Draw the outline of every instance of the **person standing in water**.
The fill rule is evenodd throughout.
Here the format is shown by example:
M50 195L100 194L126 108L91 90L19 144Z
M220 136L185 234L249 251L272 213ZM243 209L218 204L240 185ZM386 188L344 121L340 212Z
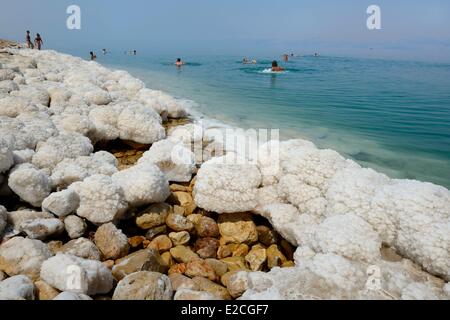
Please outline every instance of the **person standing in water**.
M179 67L185 64L180 58L177 58L177 59L175 63L176 66Z
M35 40L35 48L36 46L38 50L41 50L41 46L43 45L43 41L39 33L37 33Z
M271 67L272 72L281 72L285 70L284 68L278 66L278 63L275 59L272 63L272 69Z
M96 56L91 50L90 55L90 57L91 61L95 61L96 60Z
M31 40L30 31L27 30L26 33L26 42L27 48L33 49L34 48L33 44Z
M133 51L134 55L137 55L137 51L135 50Z

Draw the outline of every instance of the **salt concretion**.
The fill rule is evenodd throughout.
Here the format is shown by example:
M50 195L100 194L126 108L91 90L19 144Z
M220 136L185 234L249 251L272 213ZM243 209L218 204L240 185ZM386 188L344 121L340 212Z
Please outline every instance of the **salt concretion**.
M361 166L331 150L321 150L306 140L272 141L251 153L258 159L249 159L236 148L229 147L216 134L220 129L213 127L202 132L198 123L183 124L177 128L167 128L168 119L187 117L188 113L180 101L160 91L150 89L125 71L112 71L98 64L56 52L7 48L0 53L0 240L0 299L35 299L34 288L45 286L53 290L52 299L88 300L91 296L101 294L114 299L402 299L450 299L450 191L434 184L408 180L397 180ZM101 147L110 144L129 146L131 150L114 150ZM194 144L212 148L208 154L190 149ZM230 162L230 158L245 160Z

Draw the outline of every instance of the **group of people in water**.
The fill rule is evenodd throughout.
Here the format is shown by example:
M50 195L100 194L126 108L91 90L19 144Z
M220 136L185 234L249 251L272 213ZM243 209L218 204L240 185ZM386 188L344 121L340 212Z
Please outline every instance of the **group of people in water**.
M34 44L31 40L31 37L30 32L28 29L26 32L26 44L27 48L32 49L36 48L40 51L43 44L43 41L39 33L37 33L35 38L34 40Z

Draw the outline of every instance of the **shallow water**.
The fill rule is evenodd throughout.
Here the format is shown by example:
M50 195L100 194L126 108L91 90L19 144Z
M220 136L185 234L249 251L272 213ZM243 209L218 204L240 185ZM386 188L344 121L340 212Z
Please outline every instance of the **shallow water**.
M450 188L450 64L330 57L297 57L288 62L279 61L280 66L286 68L286 72L273 74L266 71L270 66L272 58L261 58L257 64L242 65L242 57L224 56L205 57L199 56L183 57L189 64L177 69L173 64L176 57L158 56L131 56L115 53L99 57L99 62L111 67L125 69L145 82L151 88L163 90L177 97L195 101L197 110L210 117L245 128L280 128L282 138L305 138L324 148L330 148L356 160L361 164L386 173L392 177L417 179L437 183Z

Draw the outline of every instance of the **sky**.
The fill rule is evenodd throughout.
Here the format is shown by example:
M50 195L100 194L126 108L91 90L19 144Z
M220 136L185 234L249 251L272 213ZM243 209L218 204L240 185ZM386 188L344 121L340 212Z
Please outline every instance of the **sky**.
M73 53L104 49L122 51L135 49L141 52L161 54L224 54L249 55L291 52L307 54L316 52L331 55L365 56L444 61L450 61L450 0L251 0L133 0L121 1L99 0L0 0L0 38L23 41L26 29L31 30L33 35L38 31L43 38L45 47ZM381 30L367 30L366 21L369 16L366 12L368 5L377 4L381 9ZM81 30L69 30L66 26L67 15L66 10L69 5L78 5L81 10Z

